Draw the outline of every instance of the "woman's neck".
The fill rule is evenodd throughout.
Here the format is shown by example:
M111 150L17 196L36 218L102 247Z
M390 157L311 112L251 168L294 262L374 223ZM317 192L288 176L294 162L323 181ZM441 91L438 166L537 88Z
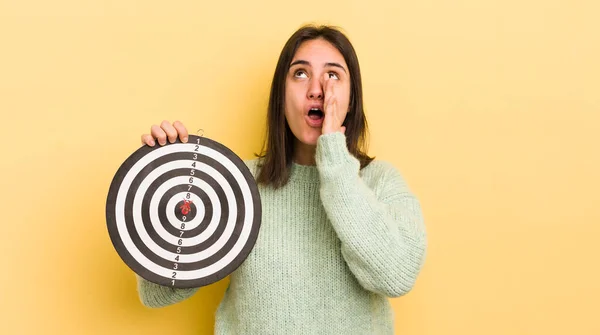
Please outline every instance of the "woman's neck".
M308 145L301 142L296 139L294 145L295 145L294 152L294 156L293 161L298 164L303 165L314 165L316 164L315 160L316 146L312 145Z

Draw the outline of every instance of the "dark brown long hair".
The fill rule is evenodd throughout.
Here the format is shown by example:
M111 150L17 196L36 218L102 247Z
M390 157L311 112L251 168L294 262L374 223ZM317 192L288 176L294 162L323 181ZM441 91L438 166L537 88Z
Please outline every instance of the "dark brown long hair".
M360 161L361 169L368 165L374 159L366 154L366 140L368 129L363 107L362 83L358 59L355 51L349 40L338 28L330 26L322 26L306 25L297 30L288 40L281 52L275 71L272 83L267 114L267 124L265 140L263 146L262 153L256 155L259 159L259 171L257 177L257 182L277 188L285 185L289 179L290 168L294 154L294 136L285 118L285 101L286 77L295 54L300 45L306 41L321 38L332 44L343 56L348 67L351 83L349 111L343 124L346 128L345 132L348 151Z

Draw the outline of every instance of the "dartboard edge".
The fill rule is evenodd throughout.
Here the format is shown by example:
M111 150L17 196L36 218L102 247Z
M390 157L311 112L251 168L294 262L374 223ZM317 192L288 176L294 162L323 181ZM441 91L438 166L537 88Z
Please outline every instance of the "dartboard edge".
M203 136L190 135L186 144L177 139L174 143L152 147L145 145L136 150L120 165L111 182L106 200L106 217L108 233L114 248L126 265L139 276L153 283L174 288L194 288L209 285L223 279L237 269L246 259L254 247L261 224L262 210L259 191L251 171L241 158L223 144Z

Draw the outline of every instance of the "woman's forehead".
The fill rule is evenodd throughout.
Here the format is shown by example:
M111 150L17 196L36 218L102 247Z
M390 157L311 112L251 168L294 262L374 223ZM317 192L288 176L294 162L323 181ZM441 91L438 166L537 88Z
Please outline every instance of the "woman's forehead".
M300 61L304 61L312 66L323 66L329 63L336 63L343 64L346 68L346 64L343 56L336 47L329 42L323 39L314 39L302 43L297 50L293 58L291 63Z

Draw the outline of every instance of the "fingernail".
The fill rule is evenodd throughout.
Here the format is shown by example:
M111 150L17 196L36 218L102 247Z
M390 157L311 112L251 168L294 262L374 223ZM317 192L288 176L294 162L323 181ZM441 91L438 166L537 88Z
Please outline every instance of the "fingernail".
M152 139L149 143L149 146L154 146L155 144L155 143Z
M187 135L186 137L183 137L182 139L183 143L187 143L188 139Z

